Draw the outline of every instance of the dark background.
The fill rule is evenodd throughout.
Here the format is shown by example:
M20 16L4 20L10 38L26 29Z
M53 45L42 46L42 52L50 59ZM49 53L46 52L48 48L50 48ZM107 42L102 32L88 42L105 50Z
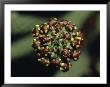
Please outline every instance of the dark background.
M71 0L67 1L69 0L0 0L0 2L7 3L12 3L10 4L14 3L18 3L16 4L21 3L25 3L23 4L27 3L31 4L29 3L36 4L34 3L39 4L107 4L109 0L73 0L75 1Z
M99 25L100 19L100 12L98 11L12 11L11 16L11 58L12 56L11 65L11 76L20 77L53 77L51 76L59 77L63 76L64 77L95 77L100 76L100 23ZM82 48L81 49L81 55L79 60L75 62L72 62L72 67L69 71L64 73L64 72L59 71L52 67L46 68L44 67L36 61L34 52L32 47L31 46L33 38L32 35L31 31L33 27L37 24L40 24L45 22L51 17L56 17L59 19L64 18L71 21L71 22L76 24L78 28L78 30L81 30L84 34L85 35L84 44Z

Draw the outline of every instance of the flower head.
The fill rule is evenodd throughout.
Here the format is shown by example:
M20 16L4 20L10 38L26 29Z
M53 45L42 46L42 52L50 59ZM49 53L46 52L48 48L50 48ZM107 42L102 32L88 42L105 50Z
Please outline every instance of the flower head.
M36 53L36 57L38 61L39 62L46 66L50 66L52 65L56 66L60 70L64 72L68 71L70 67L72 67L71 61L73 60L75 61L79 59L80 55L81 52L80 52L78 48L79 48L83 40L83 34L79 31L74 32L75 29L77 29L76 25L65 19L59 20L56 18L53 17L51 18L46 22L40 25L36 25L36 27L32 29L33 36L36 38L33 40L32 47L35 49Z

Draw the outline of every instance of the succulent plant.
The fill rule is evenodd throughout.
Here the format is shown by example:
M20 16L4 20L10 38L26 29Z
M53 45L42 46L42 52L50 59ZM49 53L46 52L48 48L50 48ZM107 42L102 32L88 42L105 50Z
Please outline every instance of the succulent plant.
M56 18L53 17L51 18L46 22L40 25L37 25L32 29L33 37L35 37L33 41L32 46L34 48L36 56L36 59L44 65L47 66L55 65L54 66L58 67L58 69L65 72L69 70L70 67L72 67L71 60L73 60L75 61L79 59L80 55L80 53L81 53L79 49L81 46L83 39L83 35L80 31L76 31L77 28L75 24L73 24L69 21L64 19L60 20L59 20Z

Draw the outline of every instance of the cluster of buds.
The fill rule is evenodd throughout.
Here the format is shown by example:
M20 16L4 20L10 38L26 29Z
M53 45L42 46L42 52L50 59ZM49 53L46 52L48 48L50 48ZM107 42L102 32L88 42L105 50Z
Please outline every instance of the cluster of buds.
M75 61L79 59L80 55L80 53L81 53L79 49L81 46L83 39L83 35L80 31L76 31L77 28L76 25L71 23L70 21L63 19L59 21L58 19L53 17L54 18L51 18L46 22L40 25L37 25L32 29L33 37L35 37L33 41L32 46L34 48L36 55L36 59L41 63L46 66L50 66L52 65L58 67L58 69L65 72L69 70L70 67L72 67L71 60L73 60Z

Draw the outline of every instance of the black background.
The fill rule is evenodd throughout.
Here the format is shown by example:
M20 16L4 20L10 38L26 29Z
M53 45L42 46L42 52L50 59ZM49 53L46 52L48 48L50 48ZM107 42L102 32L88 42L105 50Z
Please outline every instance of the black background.
M24 4L26 3L27 5L27 3L30 4L32 3L33 4L107 4L109 0L0 0L2 3L12 3L10 4L15 3L19 4L17 3Z

